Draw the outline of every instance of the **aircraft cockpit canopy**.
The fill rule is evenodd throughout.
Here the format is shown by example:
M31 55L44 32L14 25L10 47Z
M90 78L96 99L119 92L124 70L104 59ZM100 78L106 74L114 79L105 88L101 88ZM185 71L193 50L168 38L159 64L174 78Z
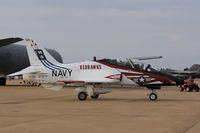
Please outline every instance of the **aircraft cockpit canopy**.
M110 64L111 65L113 65L127 68L132 69L144 70L145 71L154 72L152 71L156 72L158 70L156 70L153 68L152 68L150 64L147 64L135 62L131 61L133 60L127 59L127 61L125 61L114 59L100 59L102 60L98 60L98 61Z

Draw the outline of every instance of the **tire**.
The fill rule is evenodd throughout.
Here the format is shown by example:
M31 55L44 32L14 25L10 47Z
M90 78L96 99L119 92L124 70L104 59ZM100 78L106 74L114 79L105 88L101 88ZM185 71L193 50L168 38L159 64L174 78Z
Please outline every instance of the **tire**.
M96 94L96 95L90 97L93 99L98 99L99 95L100 94Z
M78 95L78 99L82 101L86 100L87 98L87 94L84 92L80 92Z
M184 90L184 88L180 87L179 89L182 93Z
M199 87L197 87L193 90L195 90L195 92L199 92L200 91Z
M190 91L193 91L195 87L193 86L191 86L190 89Z
M186 92L190 92L191 90L191 88L190 87L186 87Z
M6 78L2 77L0 79L0 86L5 86L6 84Z
M153 93L152 92L149 96L149 98L152 102L153 101L157 100L157 94Z

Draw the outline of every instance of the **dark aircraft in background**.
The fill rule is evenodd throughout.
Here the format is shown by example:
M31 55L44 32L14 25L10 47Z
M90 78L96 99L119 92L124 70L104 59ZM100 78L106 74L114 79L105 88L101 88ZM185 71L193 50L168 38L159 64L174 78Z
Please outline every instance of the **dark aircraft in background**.
M167 68L168 69L161 69L160 71L171 74L172 75L178 78L180 78L185 81L183 85L181 85L179 89L181 90L179 91L183 91L185 90L187 92L193 91L198 92L200 91L200 89L197 83L193 82L196 81L193 79L198 78L200 78L200 66L199 64L195 64L193 65L189 68L187 68L183 70L175 70Z
M193 64L190 68L186 68L183 70L176 70L168 68L166 69L161 69L162 72L168 73L180 78L187 80L187 79L191 79L200 78L200 65L198 64Z
M24 39L16 37L18 38L8 38L0 40L0 84L1 86L6 84L6 75L19 71L29 66L31 66L30 65L27 53L26 46L24 45L14 44L23 40ZM58 62L63 63L63 60L60 54L56 51L52 49L48 49L48 48L46 49Z

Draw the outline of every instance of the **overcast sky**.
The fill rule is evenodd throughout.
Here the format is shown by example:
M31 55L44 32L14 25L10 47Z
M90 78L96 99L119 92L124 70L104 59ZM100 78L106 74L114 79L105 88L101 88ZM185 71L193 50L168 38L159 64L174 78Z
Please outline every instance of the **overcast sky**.
M46 47L55 49L61 53L66 63L92 59L94 55L98 58L121 58L147 56L162 55L164 59L151 61L152 65L158 67L168 67L178 69L182 69L196 63L200 64L200 0L0 0L0 38L11 37L27 37L31 38L41 45Z

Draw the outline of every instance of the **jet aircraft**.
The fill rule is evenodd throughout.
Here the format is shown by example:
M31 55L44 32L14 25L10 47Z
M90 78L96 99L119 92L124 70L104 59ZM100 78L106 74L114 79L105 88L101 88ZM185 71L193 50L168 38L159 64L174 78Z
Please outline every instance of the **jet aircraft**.
M53 90L60 90L66 84L78 84L83 86L75 89L78 91L78 100L86 100L88 95L89 96L94 99L98 98L100 94L104 94L112 91L109 89L104 89L102 85L111 85L115 84L122 85L138 85L146 87L152 90L152 93L149 94L149 100L157 100L157 93L154 91L159 88L163 85L178 85L182 83L182 81L170 75L156 71L148 65L145 69L140 69L135 66L130 59L126 62L119 62L116 60L106 59L98 60L94 59L93 61L84 61L76 63L68 64L63 64L59 63L53 59L45 49L39 48L37 43L30 39L26 39L27 43L27 48L29 59L31 66L26 68L21 71L14 73L8 76L23 75L23 79L33 82L40 83L42 87Z

